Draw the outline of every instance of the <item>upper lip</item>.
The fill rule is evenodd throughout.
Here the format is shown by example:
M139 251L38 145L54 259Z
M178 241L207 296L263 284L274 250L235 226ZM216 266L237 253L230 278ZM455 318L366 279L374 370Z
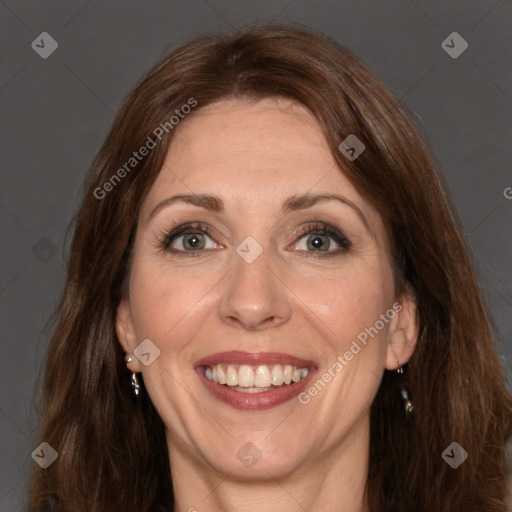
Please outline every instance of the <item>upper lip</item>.
M286 364L301 368L309 368L316 367L316 362L296 357L289 354L274 352L255 352L233 351L227 351L213 354L205 357L195 363L195 366L207 366L224 363L231 364L263 365L276 364Z

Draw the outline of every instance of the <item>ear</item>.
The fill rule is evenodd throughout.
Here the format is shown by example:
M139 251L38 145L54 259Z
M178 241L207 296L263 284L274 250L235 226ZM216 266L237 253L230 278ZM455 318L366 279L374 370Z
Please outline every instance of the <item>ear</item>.
M417 315L417 310L415 301L413 296L405 294L399 297L393 306L393 309L396 313L395 317L391 320L388 335L388 345L385 369L391 370L395 370L408 361L412 355L416 346L419 329L419 321Z
M133 356L135 348L137 347L137 339L134 326L130 304L128 299L122 298L118 306L116 317L116 331L118 339L126 354L132 354L132 362L128 364L128 368L133 372L136 373L141 371L141 367L140 362L137 358Z

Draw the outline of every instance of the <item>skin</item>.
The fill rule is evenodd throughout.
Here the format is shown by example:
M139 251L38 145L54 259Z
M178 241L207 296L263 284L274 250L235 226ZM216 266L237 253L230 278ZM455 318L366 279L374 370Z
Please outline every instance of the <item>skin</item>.
M116 327L120 343L129 355L147 337L160 349L160 356L147 367L136 358L127 366L131 372L141 372L148 394L166 425L169 456L175 493L174 511L289 511L316 510L365 511L364 493L369 443L369 409L385 369L394 370L412 356L417 336L416 310L412 298L395 295L388 243L382 220L376 210L362 198L337 165L315 118L305 107L284 99L269 98L255 102L227 99L191 114L176 130L163 167L141 209L129 279L129 295L119 304ZM239 411L216 399L208 392L194 370L196 361L213 353L232 350L281 352L316 361L320 377L365 329L373 325L397 301L403 309L305 406L294 399L267 411ZM213 236L204 235L206 247L198 257L181 256L162 249L162 240L175 222L177 226L187 221L202 222L214 228ZM342 231L352 244L348 250L322 259L307 242L319 235L296 235L297 228L320 220ZM334 201L321 202L303 210L281 213L281 205L288 196L305 193L334 193L344 196L360 210L368 227L353 207ZM173 195L200 193L218 195L224 202L224 212L213 212L179 201L160 209L151 219L149 214L161 201ZM263 253L249 265L234 250L249 235L263 248ZM255 465L246 468L236 453L250 441L262 455ZM327 235L320 240L331 252L341 247ZM171 246L185 252L182 237Z

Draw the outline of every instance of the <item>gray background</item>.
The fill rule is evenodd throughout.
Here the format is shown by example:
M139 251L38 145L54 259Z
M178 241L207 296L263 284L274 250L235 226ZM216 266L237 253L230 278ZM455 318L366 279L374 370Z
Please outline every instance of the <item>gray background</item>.
M227 30L248 22L271 20L302 23L330 35L359 55L414 113L443 167L473 250L481 282L501 333L497 349L508 372L512 376L512 278L512 245L510 236L512 203L503 192L512 186L511 162L512 150L512 3L507 0L396 0L390 1L350 0L336 1L321 0L240 1L218 0L168 1L101 0L17 1L0 2L0 99L2 122L0 220L2 232L0 275L1 366L0 380L0 511L19 512L25 502L27 479L35 446L36 421L32 409L32 388L49 340L49 329L44 329L58 298L64 280L64 235L77 206L82 180L113 119L113 115L138 78L167 50L189 37L207 31ZM455 30L470 44L461 56L453 60L440 45ZM59 44L57 51L43 60L30 45L43 32L48 32Z

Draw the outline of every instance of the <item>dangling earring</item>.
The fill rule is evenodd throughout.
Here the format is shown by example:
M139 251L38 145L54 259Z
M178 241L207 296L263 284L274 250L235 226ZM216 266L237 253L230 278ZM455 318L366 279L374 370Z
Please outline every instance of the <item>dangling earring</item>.
M136 373L132 373L131 382L132 390L134 397L137 397L140 393L140 389L141 389ZM133 360L133 358L130 354L125 357L125 361L127 365Z
M401 395L404 401L405 412L406 412L407 417L410 417L414 409L414 407L410 399L409 398L407 390L402 385L401 394ZM403 372L403 367L396 358L395 360L396 362L399 366L399 368L395 371L401 376L403 376L404 370Z

